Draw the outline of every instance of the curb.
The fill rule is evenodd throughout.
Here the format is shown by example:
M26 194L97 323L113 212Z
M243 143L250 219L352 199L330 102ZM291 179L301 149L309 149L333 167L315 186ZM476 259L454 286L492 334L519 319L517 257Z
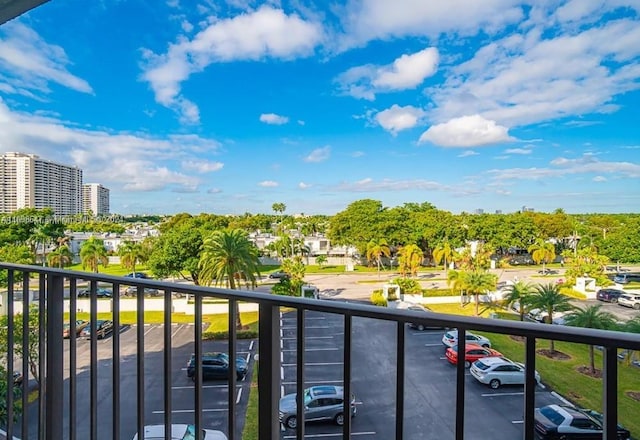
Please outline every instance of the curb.
M552 391L551 394L552 395L556 398L558 399L566 405L568 405L574 407L575 407L575 405L554 391Z

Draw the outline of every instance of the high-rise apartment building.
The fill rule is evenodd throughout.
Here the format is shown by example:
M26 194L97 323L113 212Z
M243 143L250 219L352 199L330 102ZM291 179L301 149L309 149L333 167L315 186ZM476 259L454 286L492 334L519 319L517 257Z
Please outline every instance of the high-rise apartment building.
M110 213L109 198L110 193L109 189L97 183L83 184L83 211L86 215L90 212L94 215L106 215Z
M64 165L40 158L36 155L11 152L0 155L0 213L10 213L23 208L34 208L41 209L51 207L56 215L72 215L82 213L82 183L83 171L77 167Z

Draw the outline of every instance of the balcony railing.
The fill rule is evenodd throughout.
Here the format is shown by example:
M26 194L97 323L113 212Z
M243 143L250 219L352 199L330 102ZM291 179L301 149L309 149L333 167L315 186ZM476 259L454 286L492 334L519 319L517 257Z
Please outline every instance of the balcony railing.
M12 264L0 263L0 271L4 271L8 280L8 302L1 304L8 316L6 364L8 391L4 398L8 414L7 437L76 440L107 438L130 440L136 432L142 434L149 403L145 391L145 380L156 378L161 371L162 402L153 402L154 406L161 405L165 428L173 424L171 373L176 367L172 354L172 303L175 295L190 295L194 302L193 350L196 362L193 404L193 423L199 433L203 427L203 383L202 370L203 338L202 324L204 302L210 298L227 300L230 365L235 365L237 343L235 322L239 303L254 303L258 309L258 439L263 440L280 439L282 434L277 412L281 393L281 309L295 312L297 416L299 422L295 437L301 440L305 435L302 398L305 381L305 332L307 312L321 312L341 317L344 331L342 348L344 396L352 395L352 378L359 373L352 371L352 325L355 317L392 322L395 327L396 352L395 357L395 414L390 415L395 424L395 439L402 439L405 426L405 342L407 322L459 329L459 352L464 353L465 331L473 330L524 337L526 366L523 409L523 439L534 440L536 339L542 339L603 346L603 386L604 440L616 439L618 412L618 349L640 350L640 337L634 334L502 320L435 314L423 319L404 311L341 302L279 296L249 291L236 291ZM95 326L98 310L97 290L100 284L110 286L114 293L110 306L115 330L121 328L120 317L123 301L118 294L122 286L137 286L135 354L123 353L120 331L114 331L110 342L111 377L110 414L99 413L99 408L104 409L99 387L99 349ZM29 380L22 381L22 415L14 420L13 373L18 370L26 378L30 377L27 359L17 357L14 351L15 335L21 334L23 346L28 344L28 321L23 319L19 333L14 324L14 313L28 314L30 307L38 307L39 331L38 337L39 377L37 403L29 403ZM164 302L163 346L161 350L161 366L145 365L145 297L141 294L144 288L159 289ZM81 283L88 283L90 290L89 308L91 327L88 385L80 386L77 359L78 342L74 330L78 305L77 293ZM452 432L456 440L465 439L465 364L458 361L456 369L455 403ZM241 439L235 393L229 391L226 433L229 439ZM135 387L123 387L124 366L129 366L135 359ZM89 407L88 433L79 431L78 406ZM67 351L63 337L64 307L68 307L71 330ZM30 302L30 284L21 280L37 280L38 300ZM345 416L342 431L342 439L351 439L351 419ZM123 414L122 405L124 400L135 401L135 414ZM228 390L236 390L236 373L230 368ZM344 413L349 414L349 399L344 399ZM448 438L445 434L434 433L434 438ZM157 369L152 375L149 368Z

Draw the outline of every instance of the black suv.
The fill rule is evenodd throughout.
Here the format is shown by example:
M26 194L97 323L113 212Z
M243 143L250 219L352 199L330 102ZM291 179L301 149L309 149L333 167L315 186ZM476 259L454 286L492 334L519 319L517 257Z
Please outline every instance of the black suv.
M624 291L616 289L609 288L605 288L599 290L596 295L597 300L608 302L617 303L619 296L625 293Z
M218 379L227 379L229 376L229 357L226 353L214 352L206 353L202 356L202 376L203 380ZM242 380L246 376L248 369L247 363L245 359L241 357L236 357L236 376L237 380ZM195 355L192 355L187 365L187 376L195 381Z

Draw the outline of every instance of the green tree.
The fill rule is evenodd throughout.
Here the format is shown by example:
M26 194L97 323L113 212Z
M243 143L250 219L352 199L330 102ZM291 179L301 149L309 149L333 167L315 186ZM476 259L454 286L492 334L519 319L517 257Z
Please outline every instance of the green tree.
M334 245L340 245L355 246L358 251L361 255L365 255L368 243L375 237L385 236L382 227L384 209L380 201L368 199L354 201L343 211L336 214L331 218L328 233L328 237Z
M446 271L448 268L448 262L450 262L453 256L453 251L448 241L446 240L438 245L433 251L433 258L436 265L443 262L443 269Z
M27 317L28 325L27 347L23 345L23 313L18 313L14 315L13 326L14 343L13 348L15 357L27 359L29 370L36 382L40 383L39 370L39 310L37 306L30 307ZM0 348L5 354L7 351L7 341L8 317L5 315L0 316ZM6 356L0 357L0 366L6 369Z
M570 313L565 316L565 321L567 325L571 326L596 329L609 330L616 329L617 325L615 317L610 313L601 310L601 305L591 305L583 309L581 308L576 308ZM590 372L595 374L595 364L594 347L593 345L589 345Z
M515 304L518 304L518 313L521 321L524 321L524 316L527 311L528 306L535 291L535 287L532 285L523 281L517 281L517 282L508 286L507 290L508 290L507 294L503 299L505 306L509 308Z
M546 273L545 264L554 260L556 256L554 243L546 242L542 239L538 239L535 243L528 247L528 251L531 255L533 260L538 264L542 261L543 267L543 273Z
M34 257L29 248L24 245L7 245L9 244L0 247L0 261L9 263L26 264L34 264ZM0 270L0 286L7 286L8 279L7 270ZM16 281L22 280L22 273L18 272L15 277Z
M549 283L542 285L538 285L534 293L531 298L531 307L541 309L545 314L545 322L549 324L553 323L553 317L554 313L568 311L574 309L570 302L570 298L560 292L560 285L553 283ZM554 339L550 340L550 351L555 353Z
M282 263L281 269L289 276L281 278L277 284L272 287L272 293L281 295L294 296L300 296L302 292L302 287L304 284L304 277L306 272L306 268L300 256L294 256L296 257L285 259Z
M0 427L5 427L8 422L8 415L6 398L8 390L6 379L7 373L4 367L0 366ZM22 405L21 392L20 388L13 386L13 423L17 422L22 412Z
M72 264L73 260L73 254L70 250L68 246L62 245L50 253L47 257L47 261L49 266L53 267L57 267L61 269Z
M98 273L98 269L101 264L105 268L108 264L107 252L103 241L94 237L91 237L83 243L80 249L80 256L83 269L88 268L93 272Z
M622 330L627 331L625 332L640 334L640 316L637 316L629 320L623 325ZM636 353L633 351L628 351L626 358L627 365L629 365L633 362Z
M381 267L384 267L382 263L382 256L390 257L390 249L388 244L385 239L381 239L377 240L373 239L368 242L366 253L366 257L368 261L375 261L377 265L378 273L379 275Z
M145 257L145 253L143 248L141 244L136 242L130 241L124 241L118 248L118 253L122 266L134 273L136 272L136 266L138 262L142 262Z
M410 244L400 248L398 251L398 259L399 271L405 278L407 275L412 276L416 276L419 268L421 267L424 255L421 249L416 244Z
M159 237L151 238L151 251L148 258L147 265L155 276L162 278L177 277L193 281L194 285L200 285L200 258L203 242L202 227L195 218L183 216L181 221L173 224L170 229L164 228Z
M321 254L317 256L316 255L315 262L321 269L325 263L326 264L328 259L326 255L325 254Z
M246 232L237 229L216 231L203 240L203 250L200 260L200 281L207 285L211 284L222 285L234 290L238 288L237 280L243 280L247 286L256 287L257 283L256 275L260 277L259 266L259 252L257 248L248 238ZM238 329L242 328L240 313L236 311L236 325Z
M473 295L475 302L475 315L479 316L479 295L496 289L497 281L497 276L488 272L477 270L469 271L463 272L463 285L468 294Z
M283 215L286 210L286 205L283 203L273 203L272 208L272 209L275 213L280 215L279 227L280 231L279 232L280 234L284 234Z

